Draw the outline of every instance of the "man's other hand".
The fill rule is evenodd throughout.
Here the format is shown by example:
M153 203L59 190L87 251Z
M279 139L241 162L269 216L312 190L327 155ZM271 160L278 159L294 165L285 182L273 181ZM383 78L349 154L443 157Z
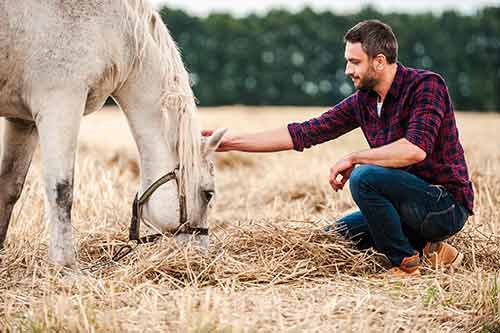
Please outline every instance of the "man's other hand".
M335 164L330 170L330 175L329 182L333 190L338 191L343 189L353 170L355 165L349 157L344 157Z

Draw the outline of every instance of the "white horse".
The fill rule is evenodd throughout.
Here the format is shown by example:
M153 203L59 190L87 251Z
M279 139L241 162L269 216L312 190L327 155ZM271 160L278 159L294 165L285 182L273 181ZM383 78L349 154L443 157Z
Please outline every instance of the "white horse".
M163 232L177 232L182 239L183 229L179 229L182 212L182 201L186 202L187 221L191 229L207 228L206 213L208 204L214 193L213 172L210 157L222 138L223 131L217 132L203 145L195 113L196 107L187 72L184 67L179 51L157 12L143 0L0 0L0 116L5 117L0 172L0 247L4 243L13 207L20 195L36 144L40 143L48 213L47 217L50 224L49 259L64 266L74 266L75 260L72 238L71 216L75 154L81 117L100 109L111 95L125 113L139 151L141 172L139 194L143 193L158 179L178 167L178 182L167 182L157 189L141 207L142 216L155 228Z

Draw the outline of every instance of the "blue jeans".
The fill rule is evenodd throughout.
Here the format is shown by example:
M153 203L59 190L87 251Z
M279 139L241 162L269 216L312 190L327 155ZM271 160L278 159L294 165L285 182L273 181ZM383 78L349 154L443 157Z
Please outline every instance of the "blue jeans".
M427 242L444 240L462 229L469 215L468 211L454 200L452 196L441 186L432 185L412 174L401 170L387 168L371 165L361 165L354 169L350 178L350 188L353 198L360 210L344 217L337 221L335 230L344 236L353 240L361 248L373 247L387 256L394 266L399 266L403 258L414 255L415 251L421 251Z

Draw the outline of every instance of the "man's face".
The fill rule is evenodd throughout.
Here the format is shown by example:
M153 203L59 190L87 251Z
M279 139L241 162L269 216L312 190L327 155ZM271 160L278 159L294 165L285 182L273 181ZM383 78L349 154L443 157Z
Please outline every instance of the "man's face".
M345 52L346 66L345 74L352 79L355 87L360 90L371 90L377 85L378 81L377 74L373 67L374 65L372 60L370 60L368 56L362 48L361 43L354 43L346 42Z

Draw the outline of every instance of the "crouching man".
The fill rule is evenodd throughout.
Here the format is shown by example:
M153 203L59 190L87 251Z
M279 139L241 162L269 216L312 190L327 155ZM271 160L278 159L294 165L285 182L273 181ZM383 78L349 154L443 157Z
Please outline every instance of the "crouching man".
M354 152L342 158L332 166L329 182L334 191L342 190L348 179L353 198L360 209L326 228L325 232L336 232L355 241L360 248L373 247L387 256L393 265L388 275L411 276L420 274L421 256L426 256L433 267L460 265L463 255L444 240L461 230L473 210L473 191L457 129L453 107L444 79L437 74L426 70L408 68L397 62L398 44L392 29L378 20L361 21L344 35L345 49L346 75L352 79L357 91L317 118L300 123L292 123L280 128L253 133L226 136L217 151L271 152L294 149L298 151L336 138L358 127L362 129L371 149ZM204 131L203 135L209 135L212 131Z

